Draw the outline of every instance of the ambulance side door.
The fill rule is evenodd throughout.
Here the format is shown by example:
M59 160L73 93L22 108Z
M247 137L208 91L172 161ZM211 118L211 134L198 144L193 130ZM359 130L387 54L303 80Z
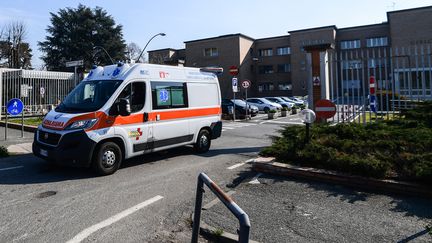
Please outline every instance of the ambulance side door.
M152 92L152 105L154 149L157 149L178 144L180 144L192 141L193 137L189 130L189 118L187 86L185 82L171 82L167 81L161 82L151 82Z
M146 95L146 82L137 80L130 83L124 88L117 98L116 102L118 102L120 98L125 98L129 100L131 110L131 114L128 116L122 116L118 115L115 120L116 124L115 128L117 134L121 134L126 140L127 158L135 155L142 154L145 150L149 150L148 138L151 131L149 131L151 125L145 120L145 107L147 98Z

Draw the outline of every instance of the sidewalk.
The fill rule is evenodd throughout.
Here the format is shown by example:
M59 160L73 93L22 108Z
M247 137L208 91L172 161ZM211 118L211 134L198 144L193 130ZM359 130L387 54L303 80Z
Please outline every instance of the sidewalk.
M251 222L251 232L250 239L262 242L381 242L385 241L396 242L402 242L413 238L417 242L430 242L432 238L425 229L428 220L432 220L432 212L430 208L432 201L422 198L383 195L353 190L345 187L315 182L311 182L261 174L252 178L248 178L235 188L226 188L225 191L235 191L232 195L233 200L248 214ZM206 224L229 233L236 233L238 226L237 220L222 204L219 203L203 212L202 219ZM242 171L238 176L245 175Z
M15 153L22 154L31 153L32 149L32 144L34 136L34 134L30 132L24 132L24 136L22 139L21 134L21 130L13 129L8 128L7 133L7 140L5 140L5 127L0 127L0 146L3 146L7 148L10 153Z

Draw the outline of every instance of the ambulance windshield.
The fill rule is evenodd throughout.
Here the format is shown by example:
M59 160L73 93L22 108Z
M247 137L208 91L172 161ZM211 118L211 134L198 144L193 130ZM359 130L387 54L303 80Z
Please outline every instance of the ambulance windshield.
M58 112L73 113L90 112L95 111L101 108L108 100L121 83L121 80L96 80L94 81L83 81L74 89L67 96L55 110Z

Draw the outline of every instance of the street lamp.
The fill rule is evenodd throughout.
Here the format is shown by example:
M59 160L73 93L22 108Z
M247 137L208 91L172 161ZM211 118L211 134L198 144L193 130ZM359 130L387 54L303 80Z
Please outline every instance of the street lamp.
M115 64L113 60L109 54L106 50L106 49L101 46L95 46L94 45L93 50L99 49L98 48L102 49L105 53L110 59L113 65L114 64Z
M164 33L159 33L155 35L149 39L149 40L141 52L139 56L136 60L136 63L139 63L139 59L140 59L145 50L148 45L155 37L160 35L161 36L166 36L166 34Z

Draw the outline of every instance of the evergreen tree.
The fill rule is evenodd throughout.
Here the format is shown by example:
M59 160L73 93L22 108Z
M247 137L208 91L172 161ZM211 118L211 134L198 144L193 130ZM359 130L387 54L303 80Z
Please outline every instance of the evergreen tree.
M102 65L112 64L110 58L104 51L100 51L103 47L107 52L115 61L124 60L124 53L126 47L122 32L122 26L116 24L112 16L108 15L106 11L99 7L92 9L81 4L75 9L72 8L60 9L57 14L51 13L51 25L47 29L48 34L45 41L37 43L44 54L42 58L48 70L65 71L70 71L70 68L66 68L65 63L69 61L78 60L84 60L84 67L88 70L93 64Z

